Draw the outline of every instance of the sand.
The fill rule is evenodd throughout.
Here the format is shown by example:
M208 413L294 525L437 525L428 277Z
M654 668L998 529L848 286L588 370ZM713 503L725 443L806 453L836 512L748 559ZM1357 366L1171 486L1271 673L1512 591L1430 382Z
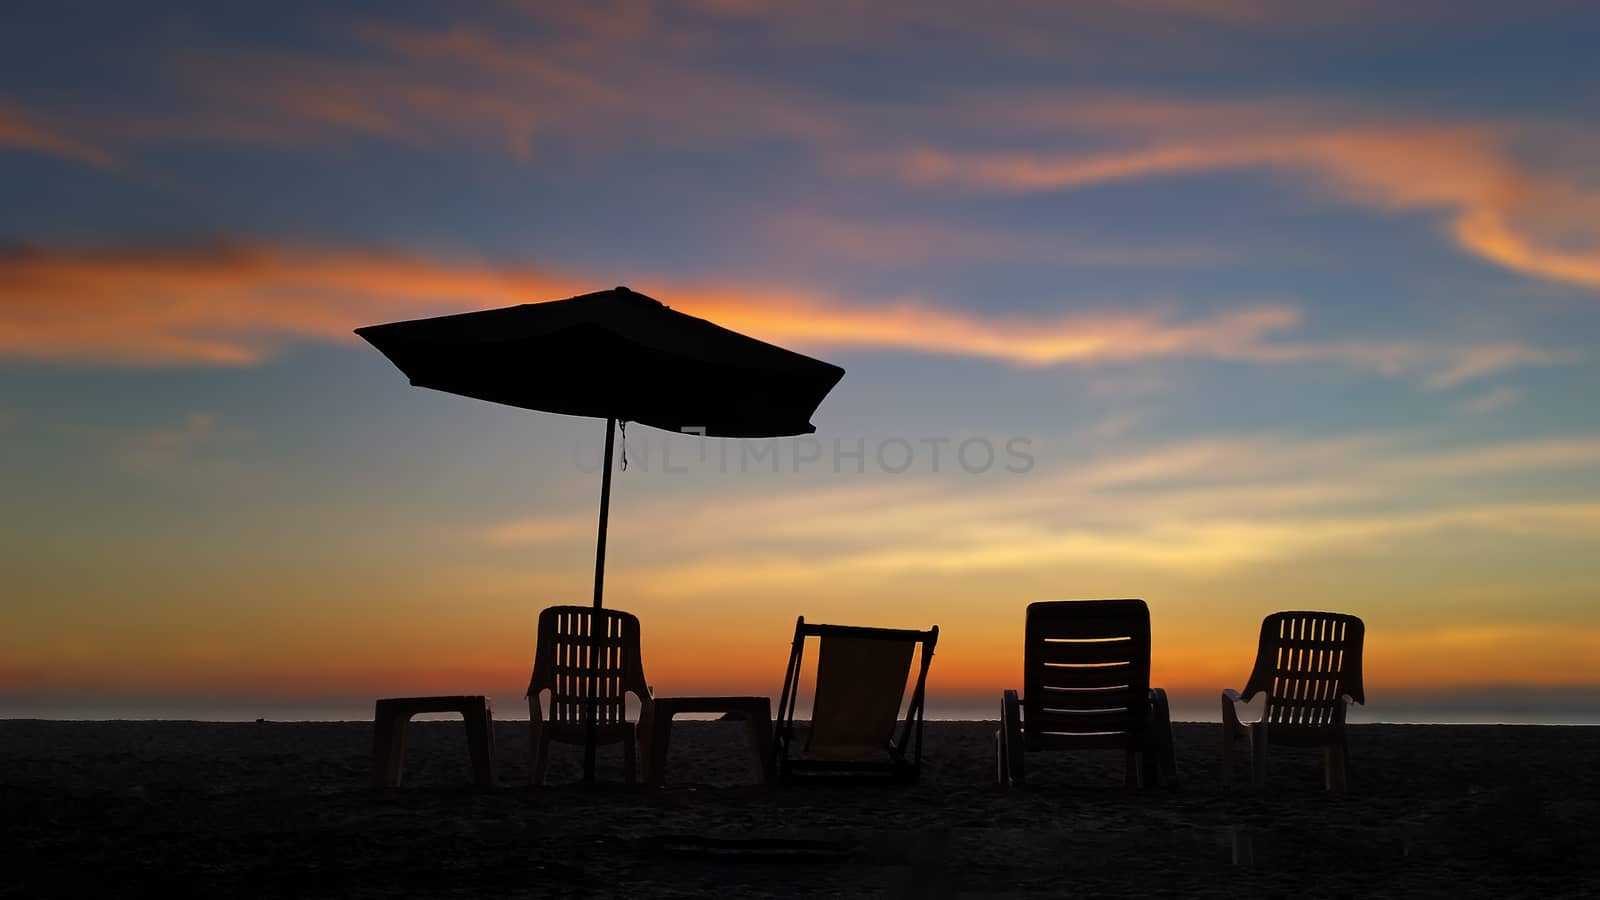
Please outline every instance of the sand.
M10 720L0 726L0 897L78 896L106 884L101 896L536 897L585 896L1280 896L1600 896L1600 854L1592 828L1600 811L1600 728L1516 726L1353 726L1349 794L1324 794L1317 751L1279 750L1266 787L1223 789L1218 778L1217 725L1178 724L1179 785L1145 790L1124 788L1116 753L1033 754L1028 788L1006 792L993 786L992 723L933 723L927 727L924 778L918 787L764 789L747 783L742 725L684 721L676 724L668 788L526 786L527 725L500 722L496 733L502 787L489 792L470 788L462 728L445 722L413 725L404 788L381 791L370 786L370 725L358 723L70 723ZM557 746L551 780L575 781L581 750ZM620 777L620 754L614 746L602 754L602 777ZM748 842L759 837L793 842L764 848ZM1249 850L1250 864L1235 863L1235 848Z

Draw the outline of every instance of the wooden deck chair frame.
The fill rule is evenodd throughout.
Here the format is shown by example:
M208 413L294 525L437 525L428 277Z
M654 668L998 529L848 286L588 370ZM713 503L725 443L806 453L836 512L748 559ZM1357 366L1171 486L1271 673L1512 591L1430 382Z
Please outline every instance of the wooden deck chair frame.
M1025 784L1025 753L1039 751L1093 749L1123 749L1125 756L1125 781L1128 785L1150 786L1175 779L1175 755L1167 696L1163 689L1149 687L1150 621L1147 605L1140 599L1045 601L1030 604L1026 612L1023 693L1008 689L1002 695L1001 726L996 735L997 783L1007 787Z
M530 736L530 784L543 784L550 742L585 744L587 698L595 697L596 742L603 744L623 743L625 780L631 784L637 782L636 725L626 720L626 696L633 693L641 705L641 716L652 700L642 669L639 620L631 614L613 609L598 609L591 606L555 606L544 609L539 616L535 661L528 688ZM549 715L541 709L540 694L550 691ZM590 655L599 646L598 668L591 672Z
M1223 784L1232 784L1234 746L1242 740L1249 747L1252 784L1259 786L1265 779L1268 744L1325 748L1326 789L1339 792L1346 789L1347 740L1345 727L1348 704L1365 702L1362 672L1364 624L1360 618L1347 614L1311 611L1286 611L1269 614L1262 622L1254 668L1243 692L1224 689L1221 701L1223 721L1222 748ZM1251 724L1240 721L1237 706L1259 694L1267 696L1261 719Z
M797 620L785 679L777 710L773 748L776 775L781 783L825 780L880 781L915 784L920 775L926 680L939 633L937 625L925 630L808 624L801 615ZM920 648L920 660L914 659L912 665L917 666L914 684L897 737L892 737L887 746L885 760L840 760L799 758L800 746L796 743L794 710L798 695L806 639L812 637L822 640L831 636L888 641L914 641Z

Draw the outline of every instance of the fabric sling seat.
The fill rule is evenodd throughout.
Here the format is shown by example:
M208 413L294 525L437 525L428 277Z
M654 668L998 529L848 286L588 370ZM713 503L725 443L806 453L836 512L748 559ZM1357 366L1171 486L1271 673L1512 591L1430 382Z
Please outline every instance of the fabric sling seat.
M938 634L937 625L927 631L830 625L807 624L802 616L797 621L774 731L775 767L779 781L792 782L816 778L863 779L915 782L920 774L922 731L926 680ZM811 722L802 740L797 739L794 709L798 698L805 644L810 637L818 638L818 660ZM900 709L912 672L916 674L902 720ZM922 649L915 670L913 664L918 646Z

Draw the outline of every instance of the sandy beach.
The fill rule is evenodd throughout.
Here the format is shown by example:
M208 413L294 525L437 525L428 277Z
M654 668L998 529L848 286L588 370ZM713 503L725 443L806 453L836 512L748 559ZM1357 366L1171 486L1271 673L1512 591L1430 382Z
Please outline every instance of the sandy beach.
M1217 725L1178 724L1179 785L1145 790L1123 788L1115 753L1034 754L1027 789L1006 792L992 785L992 723L931 723L927 729L924 780L916 788L761 788L748 783L739 724L687 721L676 726L667 788L576 785L581 751L558 746L549 787L527 788L526 725L498 723L499 789L470 788L464 737L456 723L417 723L412 730L404 788L371 788L370 725L362 723L82 723L0 720L0 844L9 860L0 896L77 896L102 883L116 896L801 896L1275 896L1580 896L1600 878L1590 830L1596 810L1600 728L1513 726L1356 726L1351 735L1351 792L1323 794L1317 752L1279 751L1266 787L1222 789L1218 776ZM619 752L602 754L602 778L620 778Z

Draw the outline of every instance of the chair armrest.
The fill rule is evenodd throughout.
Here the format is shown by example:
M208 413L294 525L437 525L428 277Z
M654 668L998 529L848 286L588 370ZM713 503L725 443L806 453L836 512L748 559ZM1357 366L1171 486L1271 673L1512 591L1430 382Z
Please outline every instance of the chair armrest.
M1170 710L1168 697L1164 688L1148 688L1148 696L1153 714L1158 718L1165 717L1170 724Z
M1013 725L1020 733L1021 717L1020 694L1014 690L1004 690L1002 697L1002 726L1010 729Z
M1346 694L1341 694L1338 698L1338 702L1334 709L1334 723L1341 731L1347 720L1347 712L1351 704L1358 703L1352 697Z
M1151 710L1152 745L1150 750L1156 754L1156 772L1159 780L1176 780L1175 753L1175 744L1172 731L1170 707L1166 691L1162 688L1150 688L1148 692Z
M1240 693L1233 689L1223 689L1221 696L1221 702L1222 722L1225 735L1229 737L1241 735L1246 731L1238 715L1237 704L1244 702Z
M1023 728L1020 696L1016 690L1005 690L1002 697L1000 742L997 749L1001 757L1003 786L1021 785L1025 778L1025 761L1023 755Z

